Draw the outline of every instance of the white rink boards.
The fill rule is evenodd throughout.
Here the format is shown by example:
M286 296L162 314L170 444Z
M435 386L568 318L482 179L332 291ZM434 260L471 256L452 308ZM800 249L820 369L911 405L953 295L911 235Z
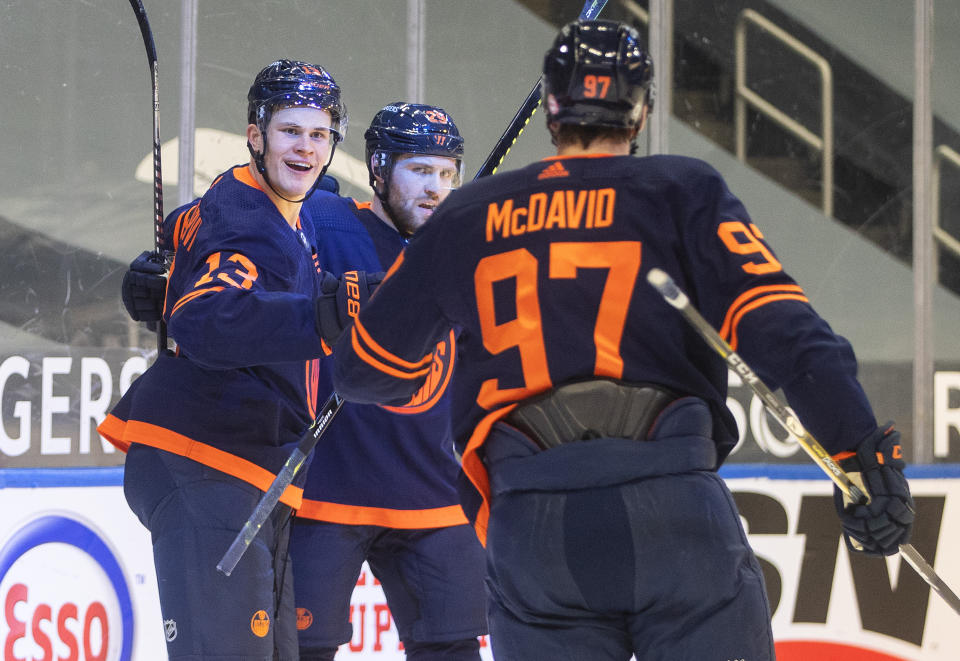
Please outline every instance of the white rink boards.
M0 597L6 617L0 619L0 642L5 648L5 659L74 658L78 661L163 661L164 631L158 605L149 536L126 506L120 485L121 468L0 470ZM860 661L952 661L960 657L960 618L897 556L885 560L850 556L838 537L831 496L831 483L807 468L737 465L723 471L736 497L752 546L763 564L774 611L773 624L779 661L798 661L835 655ZM910 482L917 502L918 521L913 544L955 591L960 583L960 470L953 465L913 469ZM340 648L337 660L403 660L403 654L382 591L365 566L352 599L354 639ZM492 660L488 641L483 640L482 658Z

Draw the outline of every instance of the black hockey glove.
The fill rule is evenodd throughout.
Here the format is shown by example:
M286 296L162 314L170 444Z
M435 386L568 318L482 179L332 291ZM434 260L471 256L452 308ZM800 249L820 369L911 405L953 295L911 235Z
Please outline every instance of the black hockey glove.
M339 182L336 178L328 174L325 173L317 185L318 190L322 190L336 194L339 194L340 187Z
M855 454L840 459L839 464L854 482L864 490L870 500L867 505L855 505L836 486L834 496L848 548L870 555L891 555L897 552L899 545L909 542L914 518L914 506L909 487L903 473L905 465L900 444L900 433L894 430L891 422L880 428L864 439L855 450Z
M162 317L167 282L164 265L158 261L154 252L146 250L132 262L129 269L124 275L121 289L122 301L132 320L146 322L153 327Z
M321 295L315 301L316 324L321 336L328 345L332 346L357 314L360 308L371 296L384 277L384 272L369 273L361 271L348 271L339 277L327 272L321 273Z

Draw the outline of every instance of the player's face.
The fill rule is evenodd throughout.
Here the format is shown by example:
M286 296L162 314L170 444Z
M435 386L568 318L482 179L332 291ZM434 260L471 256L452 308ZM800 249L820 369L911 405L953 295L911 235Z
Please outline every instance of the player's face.
M448 157L424 155L401 155L397 159L391 172L388 202L395 217L391 219L400 233L411 234L424 224L457 183L458 168L456 160Z
M303 197L313 186L322 168L327 162L332 144L333 135L330 131L331 117L328 111L307 107L292 107L275 111L267 128L267 150L264 161L271 184L285 197L295 200Z

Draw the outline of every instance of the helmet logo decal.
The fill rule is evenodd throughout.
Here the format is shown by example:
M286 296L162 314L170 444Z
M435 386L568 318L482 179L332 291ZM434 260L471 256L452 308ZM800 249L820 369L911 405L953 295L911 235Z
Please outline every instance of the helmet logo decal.
M437 110L432 109L422 112L425 118L432 123L444 124L448 124L449 122L448 116L444 113Z
M597 98L601 99L606 98L610 86L611 76L590 74L585 76L583 80L584 94L584 98Z
M301 68L303 68L304 73L312 75L321 76L325 74L315 67L311 65L305 65Z

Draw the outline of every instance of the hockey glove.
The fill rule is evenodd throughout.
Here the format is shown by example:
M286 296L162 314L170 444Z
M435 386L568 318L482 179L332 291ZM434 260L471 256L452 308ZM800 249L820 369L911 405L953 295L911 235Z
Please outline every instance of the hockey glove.
M891 555L897 552L899 545L909 542L914 516L914 506L908 484L903 474L905 465L900 444L900 433L894 430L891 422L884 428L880 428L864 439L853 452L835 457L854 483L861 487L870 500L866 505L856 505L835 486L834 498L848 548L870 555Z
M132 262L128 271L124 274L121 290L122 301L128 313L133 320L147 322L148 326L161 320L163 311L167 282L164 265L158 261L154 252L145 251Z
M385 276L383 272L369 273L361 271L347 271L339 278L328 272L321 273L321 295L315 301L316 324L321 336L327 344L332 346L372 294Z
M329 174L324 174L316 186L320 190L322 190L336 194L339 194L340 186L338 180Z

